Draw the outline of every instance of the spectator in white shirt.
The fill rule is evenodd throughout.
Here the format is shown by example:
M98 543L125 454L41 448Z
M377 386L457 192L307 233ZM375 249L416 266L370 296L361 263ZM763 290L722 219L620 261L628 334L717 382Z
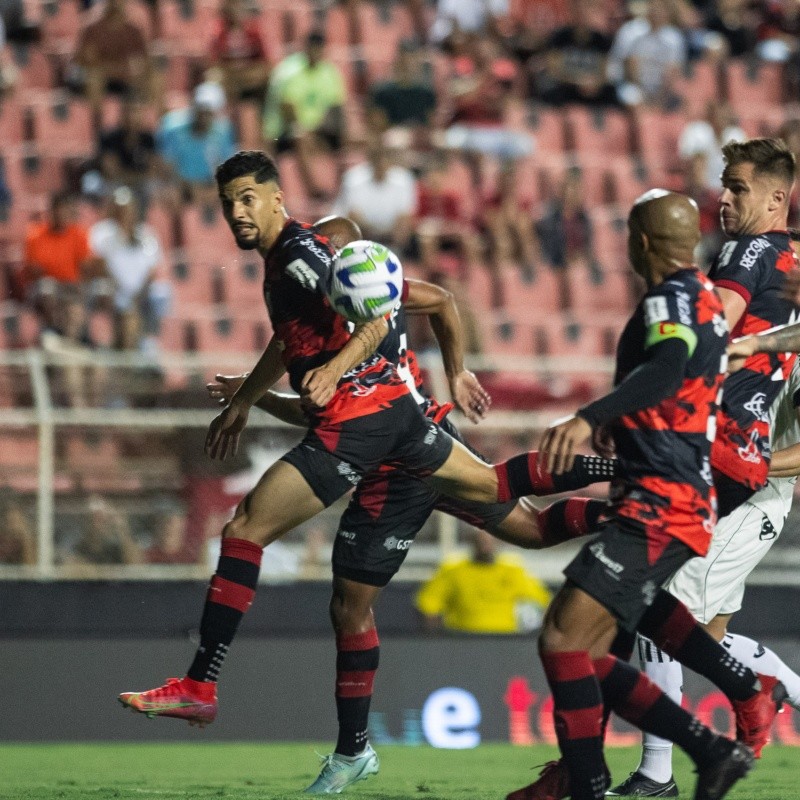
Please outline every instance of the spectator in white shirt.
M493 31L496 19L508 13L508 0L438 0L435 19L431 31L430 38L435 43L440 43L446 40L456 31L464 33L484 33Z
M681 133L678 144L679 154L685 162L701 156L705 161L706 187L713 189L721 189L721 176L724 166L722 147L732 141L743 141L747 139L746 133L736 124L733 112L729 104L718 100L713 100L708 102L705 118L691 121L686 125Z
M350 168L343 177L340 193L335 203L334 213L349 217L361 227L365 239L375 239L400 251L404 250L412 232L412 219L416 208L417 192L416 181L412 173L406 168L392 164L389 152L379 140L372 144L367 151L367 160Z
M649 0L646 15L629 21L620 28L615 37L609 58L608 69L609 80L616 85L620 101L626 105L633 106L643 103L662 106L668 109L676 107L680 100L673 87L675 79L686 64L687 56L686 42L680 29L672 24L670 8L665 0Z
M152 353L160 321L168 310L171 297L169 284L156 280L157 271L162 259L162 250L154 231L146 224L139 221L139 209L133 193L125 186L114 191L108 218L95 223L88 232L91 251L104 262L107 276L111 284L115 322L117 347L124 350L140 349Z

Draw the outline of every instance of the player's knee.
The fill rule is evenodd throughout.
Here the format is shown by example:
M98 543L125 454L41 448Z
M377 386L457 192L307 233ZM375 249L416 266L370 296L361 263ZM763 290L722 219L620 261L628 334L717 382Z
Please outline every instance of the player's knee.
M238 514L224 526L222 532L222 538L235 538L250 541L264 547L272 541L270 531L266 525L259 525L246 513Z
M345 592L337 592L332 597L330 607L331 620L336 631L346 633L361 633L375 626L371 603L365 601L361 598Z

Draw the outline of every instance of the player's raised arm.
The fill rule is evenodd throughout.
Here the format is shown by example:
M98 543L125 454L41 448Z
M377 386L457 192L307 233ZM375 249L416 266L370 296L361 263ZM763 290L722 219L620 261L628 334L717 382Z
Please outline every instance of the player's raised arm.
M307 371L303 378L301 386L301 396L304 403L320 408L324 407L332 398L338 383L344 374L373 354L388 332L388 321L382 317L357 326L351 337L336 355L325 364Z
M408 314L427 315L441 351L442 358L452 397L460 411L473 423L478 423L485 415L491 403L491 399L474 374L464 367L464 340L458 310L452 293L434 284L409 278L405 283L407 293L403 303Z

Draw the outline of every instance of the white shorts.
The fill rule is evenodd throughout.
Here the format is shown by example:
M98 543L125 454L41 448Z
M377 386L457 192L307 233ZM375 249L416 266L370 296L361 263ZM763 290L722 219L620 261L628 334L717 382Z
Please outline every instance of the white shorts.
M708 555L691 559L665 584L665 588L685 605L699 622L707 623L718 615L732 614L741 609L747 577L764 556L780 534L762 511L749 503L744 503L718 522L715 528Z

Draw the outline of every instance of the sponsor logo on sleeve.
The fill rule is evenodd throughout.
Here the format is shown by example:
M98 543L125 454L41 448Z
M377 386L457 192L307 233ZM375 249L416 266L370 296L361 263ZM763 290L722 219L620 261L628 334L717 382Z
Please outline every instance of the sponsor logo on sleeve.
M653 297L645 299L645 323L649 326L669 319L669 312L666 298L662 297Z
M301 258L297 258L291 262L286 266L286 274L290 276L304 288L312 291L316 289L318 284L319 278L317 274L311 266Z

